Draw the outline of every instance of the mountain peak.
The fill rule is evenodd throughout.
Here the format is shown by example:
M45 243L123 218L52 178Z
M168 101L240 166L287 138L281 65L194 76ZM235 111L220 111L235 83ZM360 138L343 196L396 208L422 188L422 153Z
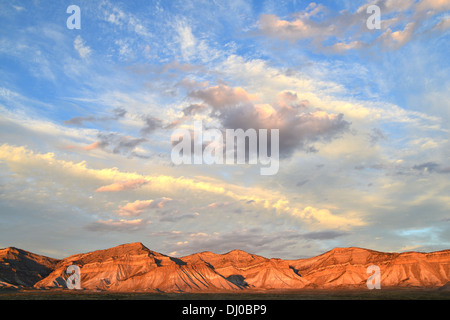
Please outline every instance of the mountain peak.
M129 248L144 249L148 249L148 248L144 246L141 242L132 242L134 243L129 243L117 246L120 247Z
M101 250L97 250L97 251L106 252L104 251L111 252L120 252L139 251L143 251L159 255L160 254L149 249L140 242L132 242L134 243L129 243L120 245L107 249Z
M254 255L245 251L237 249L235 249L233 250L228 252L223 255L232 256L254 256Z
M19 253L24 252L23 250L15 247L6 247L8 248L0 249L0 252L6 252Z
M342 253L376 253L378 252L370 249L369 249L358 247L336 247L324 253L323 255L329 254Z
M9 248L0 249L0 259L4 258L8 258L10 259L14 257L15 259L19 259L27 256L39 256L41 255L34 254L32 253L19 248L13 247L7 247Z

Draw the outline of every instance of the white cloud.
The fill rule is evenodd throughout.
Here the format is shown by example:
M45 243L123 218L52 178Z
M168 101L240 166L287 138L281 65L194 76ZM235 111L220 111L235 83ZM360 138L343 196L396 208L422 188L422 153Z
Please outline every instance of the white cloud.
M80 35L78 35L75 39L73 44L75 49L78 53L81 58L85 60L88 59L91 54L91 48L88 46L86 46L84 41Z
M104 1L101 5L102 9L101 9L104 13L104 17L105 21L122 28L126 28L127 30L132 32L139 36L146 37L150 37L151 35L144 23L134 15L130 13L123 10L107 1Z
M193 35L191 27L187 23L186 21L182 20L178 20L175 27L176 31L178 35L178 40L183 58L185 60L189 60L196 52L196 48L197 42L195 36Z
M15 5L12 5L12 6L16 11L21 12L19 11L23 11L26 9L24 7Z

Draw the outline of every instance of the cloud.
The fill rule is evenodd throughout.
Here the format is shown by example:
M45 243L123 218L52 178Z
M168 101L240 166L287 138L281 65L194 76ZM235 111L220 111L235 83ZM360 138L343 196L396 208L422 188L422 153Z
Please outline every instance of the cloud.
M139 36L144 37L150 37L151 34L146 27L137 16L130 13L124 11L117 6L114 5L108 1L102 1L100 5L100 9L103 14L104 20L112 24L130 32L134 33Z
M348 233L329 230L302 234L291 231L268 231L258 227L251 228L242 228L235 230L224 232L199 232L175 234L169 235L172 240L175 241L177 252L184 254L188 254L206 251L210 251L220 254L226 253L236 249L242 250L249 253L262 252L268 252L272 256L276 256L303 241L309 242L319 240L325 241L332 240L348 235Z
M367 8L372 5L376 5L379 7L382 14L389 14L394 12L398 12L398 13L406 11L412 8L416 0L372 0L367 3L360 6L356 11L356 13L361 14L366 14Z
M69 125L75 125L80 126L84 125L85 122L94 122L99 120L96 117L92 116L88 116L86 117L75 117L68 120L64 121L64 124Z
M215 209L224 207L229 205L231 203L227 202L215 202L210 204L206 207L208 208Z
M90 151L98 149L102 149L103 147L101 143L97 141L98 142L95 142L86 146L77 146L71 145L64 147L64 149L71 150L79 150Z
M403 46L410 41L417 27L417 24L412 22L407 24L403 30L398 30L394 32L389 28L380 36L379 40L385 48L397 49Z
M159 209L163 208L169 203L173 201L172 199L163 197L163 198L155 200L145 200L143 201L137 200L131 203L127 203L126 205L119 207L118 213L122 216L131 216L133 217L138 216L146 209L150 208L154 209L158 208Z
M131 232L139 230L145 227L146 225L151 224L151 221L142 219L126 220L123 219L119 220L114 220L111 219L107 220L99 220L95 222L89 224L85 226L86 230L97 232Z
M373 128L371 132L368 136L370 144L373 145L377 144L380 140L387 140L387 138L385 134L381 129L377 128Z
M434 162L428 162L417 165L415 165L411 168L414 170L421 171L419 172L426 173L431 173L435 172L437 173L446 174L450 173L450 167L446 167L442 168L443 167L439 164Z
M359 41L352 41L350 42L338 42L334 44L330 47L332 52L340 53L344 53L350 50L360 49L365 47L366 46L363 42Z
M430 20L433 16L450 8L448 1L444 0L423 0L416 3L412 0L375 0L362 5L354 12L343 10L339 12L335 12L323 6L312 3L305 9L295 14L291 20L285 20L273 14L262 14L258 22L258 28L263 35L270 37L293 42L302 41L310 41L318 50L330 53L344 53L350 50L369 48L378 45L385 49L397 49L405 45L413 39L419 27L430 28L429 24L424 22ZM381 35L366 28L366 22L369 17L366 9L371 5L379 6L381 13ZM443 26L439 25L438 30Z
M446 0L422 0L416 4L416 10L419 11L426 11L431 10L435 12L449 11L450 9L450 2Z
M281 157L289 157L297 150L317 150L307 144L319 141L330 141L349 129L350 123L343 119L343 114L329 114L323 111L309 109L308 101L300 100L294 92L283 92L279 94L278 101L272 105L268 104L253 104L259 97L248 93L243 88L233 88L223 85L196 90L188 95L193 98L199 98L206 104L212 107L213 111L212 117L219 119L224 129L241 129L245 131L249 129L279 129L280 137L279 145Z
M95 142L85 147L82 147L82 149L88 151L97 149L101 148L101 144L99 142Z
M324 227L332 228L334 229L338 228L343 230L347 230L355 226L363 226L368 224L360 218L358 215L349 213L348 215L344 216L333 215L328 209L319 209L311 207L307 207L301 211L294 208L294 214L299 216L303 220L308 221L312 224L317 223Z
M259 20L259 28L265 35L278 38L285 40L296 41L304 39L311 39L315 37L325 38L329 37L334 33L334 29L333 25L321 24L307 18L299 18L292 21L282 20L278 16L271 14L262 14Z
M296 183L297 188L298 187L301 187L308 183L310 180L308 179L304 180L303 180Z
M136 138L129 136L122 136L121 134L113 133L99 133L98 136L100 140L98 145L103 149L111 152L115 154L129 155L133 155L133 153L138 146L147 141L147 139L143 138Z
M182 194L187 201L191 200L198 204L200 200L213 199L216 203L221 197L224 202L253 200L252 206L261 211L271 215L275 214L298 219L316 230L326 228L345 230L360 226L367 225L361 216L351 212L347 213L333 214L330 210L317 208L310 206L305 208L301 204L282 194L266 188L252 187L245 187L238 184L228 183L215 179L198 177L194 179L181 176L161 175L144 175L133 172L123 172L115 168L94 169L88 168L85 161L78 163L57 159L53 153L38 154L24 147L16 147L5 144L0 146L0 160L14 172L19 173L24 176L36 176L39 172L39 179L44 179L49 173L51 186L61 184L70 189L74 185L80 184L82 190L88 190L93 186L107 181L111 183L95 189L97 193L108 192L114 192L136 189L147 183L150 191L163 193L173 198ZM202 205L211 204L211 200Z
M308 141L299 141L298 149L307 151L312 145L323 156L327 152L332 152L336 155L342 156L343 152L359 152L355 150L343 150L339 145L347 147L356 146L354 132L359 131L365 131L369 128L380 126L380 122L389 123L398 123L404 126L414 127L414 130L422 130L426 128L441 128L443 123L441 118L417 111L402 108L395 104L380 101L381 98L362 99L348 98L353 93L338 84L341 78L355 78L355 73L344 75L346 71L340 68L336 73L336 82L330 81L320 81L322 75L326 77L336 68L336 64L327 63L321 66L314 63L314 68L307 68L302 72L296 71L292 73L280 68L269 66L267 62L259 59L247 60L238 56L230 56L226 60L220 70L235 81L244 82L248 85L244 89L251 92L258 92L262 105L268 115L271 109L277 110L281 108L280 99L273 98L286 91L297 94L299 101L305 102L298 110L298 114L305 114L316 111L326 111L329 115L337 116L343 114L341 125L347 126L349 130L343 129L334 138L342 137L342 139L334 139L332 143L323 144L328 140ZM351 87L360 81L371 77L367 74L359 80L352 80ZM344 64L344 69L351 69L355 67ZM243 119L250 117L243 112L241 114ZM240 117L237 111L234 118ZM362 144L364 139L357 138ZM252 111L252 106L246 109ZM316 72L320 77L315 78ZM339 125L339 120L334 123Z
M148 135L152 133L158 129L160 129L163 127L162 122L161 120L151 116L146 116L142 119L144 119L145 124L143 128L141 129L141 133L144 135Z
M79 35L75 38L74 43L74 47L75 49L78 53L80 57L84 60L88 59L91 54L91 48L88 46L86 46L84 41L80 35Z
M64 121L64 124L69 125L83 126L85 122L103 122L115 120L118 120L124 117L127 113L128 112L124 109L119 107L113 110L113 116L107 116L99 117L91 115L86 117L75 117L68 120Z
M171 210L173 211L163 213L159 220L161 222L172 222L170 223L178 222L185 219L193 219L198 217L200 213L194 212L196 213L181 214L180 215L179 210Z
M219 85L199 90L195 90L189 93L189 96L193 98L198 98L202 100L207 104L213 107L214 110L223 110L224 108L233 107L240 105L245 105L253 101L258 99L257 96L247 93L244 89L239 87L231 88L225 85Z
M96 192L117 192L127 190L133 190L142 186L148 183L149 182L145 179L141 178L142 179L137 179L126 181L114 183L109 185L103 186L97 189Z
M448 17L443 17L440 22L433 28L436 30L441 31L445 31L449 29L450 29L450 18Z
M184 60L188 60L194 55L196 51L197 43L195 36L193 35L191 27L183 20L179 20L176 24L176 31L178 35L177 39L180 46L182 55Z
M185 116L189 116L204 112L207 110L208 110L208 106L207 106L203 104L192 104L182 110Z
M246 228L222 233L213 232L209 233L203 232L198 232L192 233L187 236L185 241L178 241L177 251L187 254L205 251L212 251L216 253L225 253L235 249L239 249L251 253L267 249L274 241L281 242L277 235L265 233L261 228L244 229Z
M12 6L15 10L21 12L19 11L24 11L25 9L25 8L20 6L12 5Z
M302 234L301 237L310 240L329 240L338 238L344 236L348 235L348 232L343 232L330 230L328 231L312 232L310 233Z

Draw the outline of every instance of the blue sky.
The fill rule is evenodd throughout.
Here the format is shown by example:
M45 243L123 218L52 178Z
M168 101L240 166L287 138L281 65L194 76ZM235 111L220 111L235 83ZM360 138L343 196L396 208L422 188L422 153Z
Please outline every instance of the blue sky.
M206 250L221 253L237 248L270 257L295 258L319 254L336 246L358 246L382 251L437 250L449 248L450 171L449 152L449 2L445 0L306 1L4 1L0 3L0 247L14 246L56 257L138 241L157 251L178 256ZM190 128L195 120L201 120L210 127L235 129L242 126L280 129L283 155L278 175L262 178L256 166L173 166L170 157L172 132L178 128ZM74 4L81 8L81 30L66 28L67 6ZM381 8L381 29L368 30L366 8L373 3Z

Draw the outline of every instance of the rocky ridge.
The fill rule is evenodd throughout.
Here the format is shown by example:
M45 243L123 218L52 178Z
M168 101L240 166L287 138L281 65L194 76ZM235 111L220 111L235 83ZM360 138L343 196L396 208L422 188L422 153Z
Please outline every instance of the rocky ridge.
M131 243L108 249L73 255L61 260L57 260L14 248L0 249L0 288L14 288L33 287L38 289L65 288L68 275L66 271L69 265L79 265L81 272L81 285L83 289L122 292L212 292L258 290L325 289L348 288L366 288L366 282L369 276L366 272L368 266L375 265L380 266L382 287L411 287L436 288L448 286L450 279L450 250L427 253L414 252L396 253L387 253L359 248L336 248L316 257L294 260L271 259L237 250L222 254L203 252L177 258L152 251L140 243Z

